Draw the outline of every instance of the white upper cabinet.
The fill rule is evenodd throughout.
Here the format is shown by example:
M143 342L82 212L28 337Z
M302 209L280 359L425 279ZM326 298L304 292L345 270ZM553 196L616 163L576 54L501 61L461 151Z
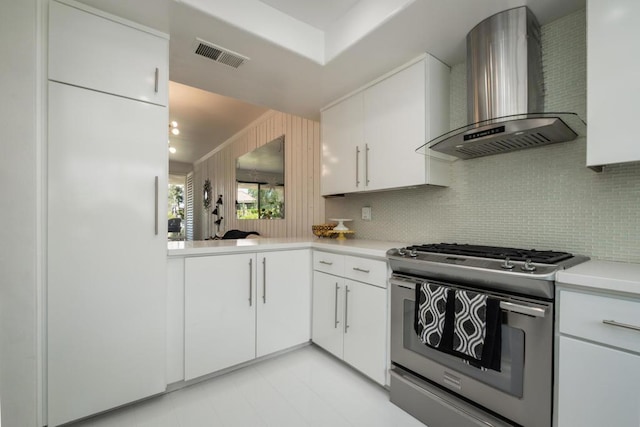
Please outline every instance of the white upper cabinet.
M640 56L638 52L637 42L640 37L640 28L635 17L640 16L640 3L636 0L588 0L587 6L587 83L588 103L587 166L596 166L640 160L640 147L636 133L636 125L638 113L638 99L640 99Z
M321 183L322 194L327 195L356 192L365 190L365 183L361 172L363 171L364 147L362 143L364 139L363 94L359 93L344 100L332 107L322 112L321 122L322 140L322 160Z
M323 165L321 183L323 195L337 194L371 190L379 190L429 184L445 186L449 184L449 162L446 157L437 153L430 153L426 156L415 152L417 147L449 130L449 68L433 57L427 56L389 75L322 112L322 135Z
M112 94L165 106L168 98L168 37L153 30L106 15L101 12L73 2L60 3L53 0L50 4L49 59L49 79Z

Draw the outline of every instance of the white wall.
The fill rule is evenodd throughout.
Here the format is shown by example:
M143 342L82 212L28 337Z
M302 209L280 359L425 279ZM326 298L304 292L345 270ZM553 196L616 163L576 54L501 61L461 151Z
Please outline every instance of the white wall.
M0 397L2 408L2 424L8 427L14 426L27 427L37 425L37 380L38 348L36 337L38 304L37 299L39 262L40 180L41 176L39 150L40 132L38 96L40 87L40 76L37 70L40 52L40 37L37 24L41 3L37 0L22 0L18 1L2 1L0 8L0 126L2 130L2 154L0 158L0 180L2 187L2 196L0 200L0 239L1 243L0 267Z
M312 237L311 225L324 222L324 200L320 195L320 123L280 112L270 111L248 127L224 143L211 156L207 156L194 164L194 179L195 233L196 239L203 239L209 230L210 236L216 232L213 222L216 218L212 215L204 213L202 201L202 190L205 179L210 178L214 195L223 195L222 230L237 229L248 231L256 231L267 237ZM282 135L285 135L285 220L237 220L235 212L236 186L235 167L237 158Z

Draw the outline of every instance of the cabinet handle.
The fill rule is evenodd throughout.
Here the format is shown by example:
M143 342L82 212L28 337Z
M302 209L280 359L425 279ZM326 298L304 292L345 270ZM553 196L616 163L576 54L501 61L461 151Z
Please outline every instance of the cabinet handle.
M358 146L356 146L356 187L359 187L360 182L359 179L359 157L360 151Z
M263 262L262 260L263 266L263 304L266 304L266 258L263 258Z
M357 267L353 267L353 270L356 271L366 273L370 273L370 270L362 269Z
M365 186L368 186L370 181L368 172L369 168L368 169L369 149L368 144L365 144L366 151L365 152Z
M321 264L322 264L331 266L333 263L334 262L329 262L321 260L321 261L318 262Z
M159 206L158 208L159 200L159 176L155 176L154 187L155 187L154 191L155 195L154 200L155 205L154 208L154 215L155 217L154 224L155 235L159 235L159 222L158 218L159 214Z
M618 327L632 330L636 331L640 331L640 326L622 323L612 320L603 320L602 323L605 324Z
M252 306L252 274L253 270L252 265L252 259L249 259L249 305Z
M348 285L346 285L345 288L346 289L345 296L345 310L344 333L346 334L349 327L348 322L348 295L350 291L348 287Z
M334 329L337 329L337 325L339 324L338 315L338 295L340 287L336 281L335 290L335 297L334 316Z
M159 87L159 68L155 68L155 80L154 89L155 93L158 93Z

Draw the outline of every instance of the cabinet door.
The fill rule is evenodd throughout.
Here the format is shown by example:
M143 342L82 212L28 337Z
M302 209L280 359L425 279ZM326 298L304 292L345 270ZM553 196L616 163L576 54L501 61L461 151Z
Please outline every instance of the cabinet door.
M637 141L637 103L640 96L640 82L638 78L640 71L640 57L637 53L637 41L640 36L640 29L636 18L640 13L640 3L636 0L610 0L606 1L588 0L587 5L587 88L588 102L587 119L588 127L587 150L587 166L594 166L635 161L640 161L640 145Z
M311 255L310 250L289 251L264 253L258 254L257 273L258 277L257 298L257 331L256 340L258 357L310 341L311 305Z
M49 79L156 104L167 105L168 81L168 38L151 30L143 31L141 26L122 23L116 18L108 19L100 12L91 13L53 1L49 3ZM111 133L120 132L115 122Z
M344 361L350 364L380 384L384 385L386 378L386 318L387 306L386 289L349 280L345 280L345 312L344 345Z
M365 185L368 190L376 190L414 185L425 184L425 157L414 151L425 142L425 62L421 61L389 77L364 91L364 137L366 145L364 154L365 162Z
M162 216L167 187L166 108L54 82L49 82L47 276L47 340L49 425L52 426L109 409L165 390L166 252L166 216Z
M338 357L342 359L343 355L344 302L344 279L321 272L315 271L313 281L313 305L312 336L313 342Z
M185 262L185 380L196 378L255 358L255 304L256 306L255 254L236 254L187 258Z
M322 112L321 124L322 128L322 158L321 189L322 195L339 194L365 190L364 173L364 158L365 154L363 140L364 136L363 119L363 94L359 93Z
M639 398L640 394L640 356L567 337L561 336L559 347L558 425L560 427L579 426L583 427L620 426L640 426Z

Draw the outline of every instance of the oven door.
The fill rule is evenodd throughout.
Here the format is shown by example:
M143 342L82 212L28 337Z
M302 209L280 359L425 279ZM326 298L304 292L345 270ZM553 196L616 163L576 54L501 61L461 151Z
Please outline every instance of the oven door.
M415 286L425 280L396 275L391 278L391 359L393 364L446 389L523 426L551 426L552 410L553 303L549 302L509 296L499 293L489 292L490 296L500 299L503 312L501 371L479 369L467 364L460 358L441 352L422 343L414 330ZM430 280L428 282L466 289L470 287Z

